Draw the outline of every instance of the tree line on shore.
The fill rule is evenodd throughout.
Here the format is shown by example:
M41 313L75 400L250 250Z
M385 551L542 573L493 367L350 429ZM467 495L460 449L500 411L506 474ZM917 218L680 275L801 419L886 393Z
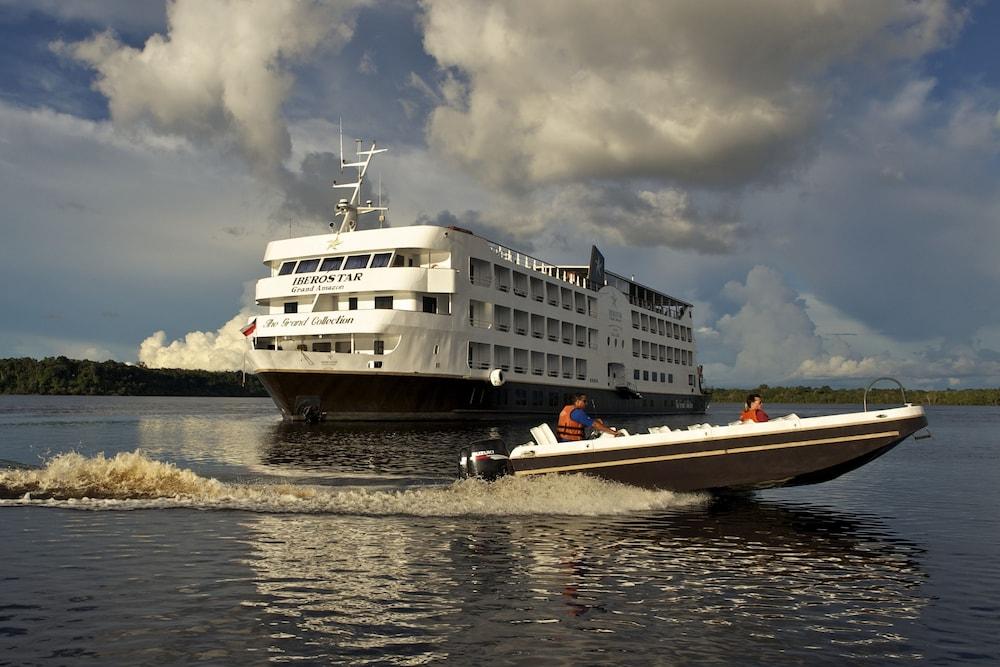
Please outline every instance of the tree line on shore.
M88 360L75 360L60 356L41 359L23 358L0 359L0 394L180 396L267 396L266 392L257 378L249 373L244 377L242 372L151 368L112 361L97 362Z
M256 376L238 371L216 371L152 368L112 361L75 360L60 356L41 359L23 358L0 359L0 394L187 396L267 396L266 392ZM750 392L761 394L767 403L812 404L861 404L864 397L864 388L842 388L797 386L791 387L773 387L763 385L750 389L712 388L712 402L742 403ZM907 402L928 405L1000 405L1000 388L980 389L906 390ZM881 386L871 390L868 401L873 404L897 404L902 401L898 388Z
M749 393L759 393L767 403L810 404L862 404L864 400L864 388L847 388L835 389L828 386L816 387L801 386L785 387L772 387L763 385L752 389L712 389L712 402L744 403ZM977 388L973 389L953 389L937 390L905 389L906 401L913 404L930 405L1000 405L1000 388ZM885 387L881 385L869 391L868 404L887 405L901 404L902 398L898 386Z

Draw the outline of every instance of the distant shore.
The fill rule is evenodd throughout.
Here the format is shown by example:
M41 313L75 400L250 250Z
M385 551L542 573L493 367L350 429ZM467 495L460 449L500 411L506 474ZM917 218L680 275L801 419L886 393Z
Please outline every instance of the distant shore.
M835 389L826 386L817 388L804 386L786 387L771 387L765 386L749 389L712 389L712 403L743 403L750 392L759 393L767 403L810 404L861 404L864 400L864 387ZM995 406L1000 405L1000 388L925 390L905 388L906 402L923 405L974 405ZM899 389L890 383L879 383L868 395L868 404L885 405L900 404L902 399Z
M99 362L69 359L65 357L51 357L39 360L28 358L0 359L0 394L74 395L252 397L268 395L255 375L234 371L216 371L151 368L112 361Z
M112 361L99 362L69 359L65 357L49 357L44 359L20 358L0 359L0 394L76 395L194 396L264 397L268 394L253 374L236 371L217 371L151 368ZM791 387L771 387L765 385L753 388L712 388L712 403L742 403L750 392L760 393L768 403L817 404L862 404L864 388L842 388L797 386ZM926 405L1000 405L1000 387L978 389L906 390L907 402ZM888 383L881 383L869 394L869 402L876 404L898 404L901 400L899 390Z

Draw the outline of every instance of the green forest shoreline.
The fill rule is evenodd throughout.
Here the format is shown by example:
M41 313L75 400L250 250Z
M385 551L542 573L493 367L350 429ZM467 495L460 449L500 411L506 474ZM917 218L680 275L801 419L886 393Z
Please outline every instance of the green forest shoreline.
M172 369L157 369L111 361L98 362L57 357L43 359L21 358L0 359L0 394L41 395L194 396L259 397L268 396L255 376L237 371L215 371ZM797 386L789 387L762 386L750 388L712 388L712 402L742 403L750 392L760 393L768 403L817 404L862 404L864 388L842 388ZM928 405L1000 405L1000 388L980 389L906 390L907 402ZM881 383L869 396L869 402L876 404L899 404L900 391L889 383Z
M216 371L150 368L113 361L98 362L87 360L75 360L60 356L42 359L24 358L0 359L0 394L43 395L183 396L250 397L268 395L255 375L234 371Z

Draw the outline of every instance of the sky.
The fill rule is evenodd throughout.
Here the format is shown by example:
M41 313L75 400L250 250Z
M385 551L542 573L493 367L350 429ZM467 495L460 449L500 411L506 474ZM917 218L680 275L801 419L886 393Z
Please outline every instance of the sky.
M241 325L254 313L253 290L269 240L327 232L335 200L341 122L349 158L356 137L388 148L368 172L381 187L390 225L456 224L550 262L584 265L597 244L609 269L693 303L698 353L710 386L806 385L861 386L880 376L896 377L909 387L933 389L1000 386L1000 57L1000 5L972 0L761 0L750 2L535 0L356 0L341 2L269 0L33 0L0 0L0 347L0 357L64 356L171 367L233 369L242 367Z

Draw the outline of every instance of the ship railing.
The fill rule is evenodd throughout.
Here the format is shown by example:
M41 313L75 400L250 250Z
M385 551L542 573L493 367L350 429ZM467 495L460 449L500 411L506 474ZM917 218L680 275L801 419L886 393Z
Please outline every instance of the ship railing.
M515 333L519 335L526 335L528 331L524 328L519 327L515 329Z
M539 376L543 375L543 373L542 369L539 369L535 368L537 369L532 369L531 372L533 375L537 375Z
M477 318L470 318L469 321L471 326L482 328L489 329L493 328L493 323L490 321Z
M567 270L560 267L543 261L494 242L489 242L490 249L500 258L519 266L554 277L583 288L590 288L590 281L582 277L579 273L579 269Z
M524 297L528 296L526 290L519 288L515 287L513 290L514 294L518 296Z
M470 361L470 368L477 369L490 369L492 364L488 361Z
M470 280L471 284L479 286L490 287L492 286L492 278L488 277L478 276L470 276Z
M630 295L627 300L631 304L664 316L679 320L685 316L689 308L688 305L674 300L669 297L663 296L667 299L671 299L669 303L656 303Z

